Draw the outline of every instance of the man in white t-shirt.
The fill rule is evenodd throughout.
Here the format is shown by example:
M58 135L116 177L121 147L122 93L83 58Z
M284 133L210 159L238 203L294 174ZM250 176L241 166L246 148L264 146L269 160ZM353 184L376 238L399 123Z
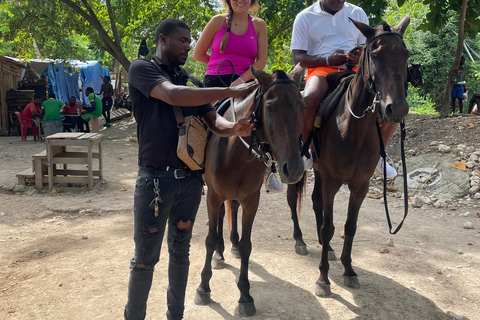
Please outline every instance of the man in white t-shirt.
M341 71L346 68L344 63L351 61L357 64L362 48L354 53L349 51L355 47L365 43L365 38L362 34L349 19L350 18L368 24L368 18L364 10L343 0L319 0L298 14L294 23L291 41L291 47L294 63L301 63L302 68L307 68L305 89L303 95L307 108L303 115L302 124L303 141L305 141L313 128L315 112L329 87L325 77L328 73Z
M316 110L323 99L328 87L326 78L327 74L344 70L346 61L351 62L357 65L365 42L365 37L348 18L368 24L368 17L363 9L344 0L319 0L298 14L294 23L291 41L291 47L294 63L300 63L303 68L307 68L306 79L306 85L303 93L303 97L307 107L302 118L302 138L304 143L312 131Z

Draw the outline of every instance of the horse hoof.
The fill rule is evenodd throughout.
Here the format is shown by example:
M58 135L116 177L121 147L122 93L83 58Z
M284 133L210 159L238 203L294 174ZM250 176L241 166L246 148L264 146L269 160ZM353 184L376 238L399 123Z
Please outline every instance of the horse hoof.
M337 259L334 251L328 251L328 261L336 261Z
M242 317L247 317L254 316L256 312L256 309L253 301L248 303L239 303L238 306L238 315Z
M212 268L215 269L224 269L225 267L225 261L222 259L220 259L212 258Z
M329 297L331 294L330 284L318 283L317 281L315 288L315 294L320 297Z
M239 252L238 249L236 249L232 248L231 251L231 253L232 257L236 259L240 259L241 257Z
M356 289L360 288L360 283L359 285L358 277L356 276L343 276L344 280L344 285L346 285L348 287Z
M194 299L194 303L197 305L208 305L211 301L210 296L210 292L205 292L197 291Z
M308 255L308 253L309 253L306 245L297 245L299 246L295 246L295 253L299 255L306 256L304 255Z

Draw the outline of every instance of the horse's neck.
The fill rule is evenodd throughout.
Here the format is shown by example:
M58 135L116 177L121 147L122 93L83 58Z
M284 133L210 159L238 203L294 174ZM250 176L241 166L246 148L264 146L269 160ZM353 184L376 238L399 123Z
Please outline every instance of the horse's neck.
M256 90L253 91L253 92L249 94L245 97L232 99L233 103L233 105L230 109L235 112L235 118L233 118L237 121L242 118L249 118L251 115L255 107L255 96ZM234 119L230 119L228 120L232 120Z
M343 104L343 108L339 108L339 114L337 117L337 123L343 138L349 137L356 139L360 138L365 135L370 134L370 130L375 129L375 123L377 116L377 111L365 113L366 109L372 104L374 95L368 91L366 84L359 68L347 91L344 95ZM361 117L360 120L354 116Z

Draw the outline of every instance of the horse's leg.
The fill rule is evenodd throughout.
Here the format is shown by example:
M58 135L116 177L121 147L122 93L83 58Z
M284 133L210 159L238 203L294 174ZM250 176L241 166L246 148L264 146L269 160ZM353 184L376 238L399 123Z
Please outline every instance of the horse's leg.
M351 251L352 251L353 240L356 232L358 216L360 208L368 191L369 185L368 179L365 183L363 183L356 187L350 187L350 196L347 215L347 220L345 224L345 237L341 260L345 271L343 275L344 277L344 284L349 287L356 288L360 287L357 276L352 267Z
M251 234L253 223L259 203L259 194L254 194L247 199L247 201L242 204L242 236L239 245L239 251L241 259L241 263L239 279L237 285L240 292L239 306L238 311L240 316L253 316L256 312L254 301L249 292L250 286L248 278L248 267L250 254L252 249L251 238Z
M319 243L323 246L321 236L321 230L323 223L323 211L322 188L322 181L320 173L314 169L315 176L314 191L313 189L312 196L313 207L315 214L317 231L317 235ZM332 247L331 247L329 243L327 247L328 251L328 260L335 261L336 259L335 253Z
M341 186L341 183L331 179L325 179L329 183L322 186L322 198L324 211L323 220L323 224L321 228L320 234L322 242L322 250L320 266L319 265L320 273L320 278L317 280L315 292L318 296L331 296L330 282L328 278L329 265L328 258L330 245L330 241L332 238L334 233L333 216L333 204L335 195Z
M222 203L210 189L207 192L207 206L209 221L209 230L205 241L206 251L206 255L204 267L201 274L201 283L197 289L196 295L194 301L198 305L208 305L211 301L210 296L211 290L209 284L209 282L212 276L212 257L217 246L219 237L217 233L218 228L217 227L219 219L219 213Z
M287 190L287 200L289 207L291 211L291 218L293 221L293 225L294 229L293 232L293 236L295 240L295 252L300 255L307 255L308 251L306 243L303 241L303 237L302 232L300 228L298 220L297 207L297 184L293 185L288 185Z
M231 252L232 256L237 259L240 259L239 249L238 248L239 244L238 223L238 211L240 204L237 200L233 200L231 201L230 202L230 210L229 212L227 207L227 210L228 214L229 224L231 227L229 231L230 235L230 240L232 245Z
M224 255L225 245L223 235L223 226L225 214L225 209L226 203L222 203L220 207L218 219L217 233L218 237L218 242L215 253L214 254L212 258L212 268L215 269L223 269L225 266L224 260L225 261Z

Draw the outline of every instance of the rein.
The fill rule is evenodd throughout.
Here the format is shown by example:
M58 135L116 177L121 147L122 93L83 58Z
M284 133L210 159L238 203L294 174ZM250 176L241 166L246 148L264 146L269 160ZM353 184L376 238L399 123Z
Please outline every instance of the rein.
M377 130L379 138L380 146L380 154L383 159L384 179L383 183L384 187L384 191L383 195L386 214L390 234L396 234L401 228L408 214L408 195L407 174L405 156L404 146L404 142L406 135L405 126L405 122L403 119L400 123L401 129L401 153L403 177L404 191L404 215L402 220L395 230L392 233L392 225L388 209L387 198L387 184L386 161L386 154L384 144L381 135L379 126L377 121Z
M380 154L383 159L384 181L383 180L384 190L383 198L385 206L386 216L390 234L396 234L401 228L408 214L408 197L407 174L405 158L404 142L406 135L404 119L400 122L401 130L401 154L404 185L404 215L402 220L395 230L392 233L392 225L388 209L387 198L387 184L386 161L386 156L385 147L382 139L378 122L376 123L380 146ZM349 96L351 81L347 90L346 102L348 110L353 117L359 119L364 117L368 113L372 113L376 110L376 106L380 104L378 91L371 75L370 57L371 45L376 38L386 35L393 35L398 36L403 39L403 37L400 33L394 32L388 27L389 30L386 30L376 35L367 42L365 51L363 56L364 64L366 59L366 67L367 71L366 80L368 84L370 93L374 94L374 98L371 105L366 108L361 116L356 116L351 108ZM407 95L408 84L405 81L405 95Z

